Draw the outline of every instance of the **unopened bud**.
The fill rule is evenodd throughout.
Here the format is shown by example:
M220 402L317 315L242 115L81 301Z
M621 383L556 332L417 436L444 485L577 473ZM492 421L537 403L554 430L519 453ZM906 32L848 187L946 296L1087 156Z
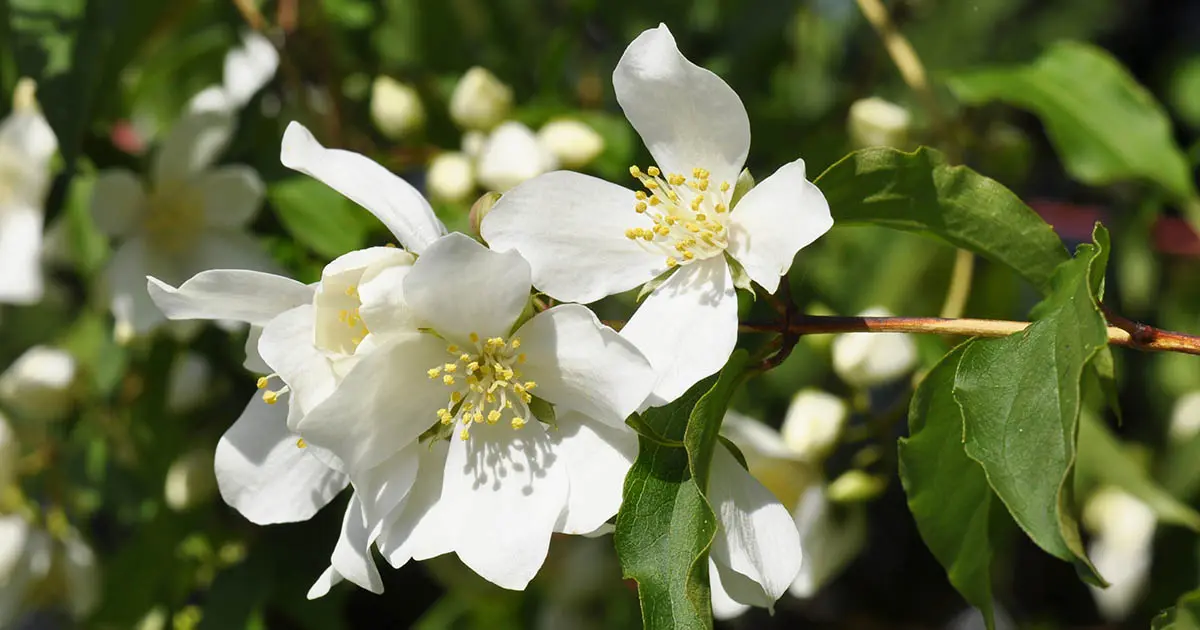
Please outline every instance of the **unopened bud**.
M206 449L197 449L188 452L176 459L170 466L167 472L164 490L164 497L168 506L175 511L182 511L206 502L216 494L217 485L213 465L213 451Z
M14 430L6 418L0 413L0 494L15 482L16 478L18 460L20 453L20 448Z
M1200 432L1200 390L1187 393L1179 397L1174 404L1169 423L1168 436L1171 441L1180 443L1189 441Z
M72 403L71 391L76 375L76 363L74 357L64 350L42 346L36 346L24 352L0 377L0 399L19 414L43 421L57 420L68 411Z
M538 131L538 140L547 151L556 157L563 167L573 169L580 168L587 165L602 153L605 147L604 139L591 127L580 121L572 119L559 119L546 124Z
M912 120L909 112L901 106L877 97L857 100L849 109L848 130L852 142L859 147L881 146L904 147L907 143L907 133Z
M821 462L836 445L848 415L847 405L842 399L826 392L814 389L807 389L796 393L792 400L781 429L783 440L793 452L803 459L810 462Z
M14 112L32 112L38 110L38 104L36 98L36 94L37 86L35 81L28 77L22 77L16 83L13 94L12 108Z
M456 202L465 200L475 189L474 168L469 158L460 152L447 152L436 155L431 161L426 174L426 184L429 195L432 199Z
M512 104L513 96L511 89L490 72L482 67L473 67L466 72L455 87L450 99L449 112L452 120L462 128L487 131L496 126L507 117Z
M371 117L376 127L389 139L396 140L422 127L425 122L425 112L418 93L413 87L382 75L375 78L372 87L370 109Z
M907 333L866 333L840 334L832 344L833 369L842 380L857 387L870 387L895 380L909 373L916 366L917 356L915 343ZM864 317L885 317L891 314L885 310L877 308L860 313Z
M484 146L487 140L488 134L477 130L470 130L463 133L461 143L461 149L462 153L472 160L477 160L481 154Z
M538 143L536 136L529 128L519 122L509 121L496 128L489 137L482 150L478 162L478 179L485 188L503 192L531 178L551 170L557 166L557 160Z
M1145 543L1152 537L1156 522L1155 513L1146 503L1125 491L1110 485L1096 490L1084 504L1081 519L1084 525L1093 535L1106 538L1113 543L1131 548L1135 548Z
M827 488L827 495L830 501L841 503L857 503L870 501L882 494L886 488L886 480L861 470L849 470L832 482Z
M481 235L481 225L483 220L491 210L495 204L501 197L501 193L489 192L481 196L472 206L469 213L469 221L473 235Z

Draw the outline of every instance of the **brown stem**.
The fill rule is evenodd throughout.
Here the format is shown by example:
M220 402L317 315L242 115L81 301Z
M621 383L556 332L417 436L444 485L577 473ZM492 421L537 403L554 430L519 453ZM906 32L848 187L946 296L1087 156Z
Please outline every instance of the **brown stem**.
M233 3L251 28L262 33L266 25L266 21L264 17L250 0L233 0Z

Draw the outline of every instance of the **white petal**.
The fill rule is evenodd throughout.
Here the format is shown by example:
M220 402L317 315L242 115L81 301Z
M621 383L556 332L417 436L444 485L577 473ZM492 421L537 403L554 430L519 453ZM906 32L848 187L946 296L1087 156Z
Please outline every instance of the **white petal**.
M222 85L213 85L205 88L193 96L189 101L185 110L190 113L215 113L232 115L238 107L232 100L229 94Z
M56 136L44 116L35 109L22 111L16 111L0 123L0 146L31 161L28 165L32 171L44 170L58 148Z
M399 568L412 559L424 560L453 551L461 522L455 518L454 505L441 500L449 441L441 440L419 446L418 476L411 490L398 511L396 519L383 530L378 543L379 550L393 567Z
M709 169L713 181L734 183L745 161L750 145L750 129L747 113L738 95L717 75L692 63L681 54L670 31L662 24L657 28L644 31L627 48L613 73L613 83L617 101L663 172L689 176L696 167Z
M214 164L227 145L233 132L234 121L231 116L218 112L187 113L176 122L159 146L152 165L152 178L156 185L185 181Z
M658 376L652 394L651 407L676 399L695 383L721 369L736 345L738 323L737 302L730 272L724 258L718 256L684 266L650 294L621 331L622 336L635 344L649 360Z
M238 109L245 104L274 77L279 64L279 55L272 43L263 35L255 31L243 32L241 45L229 51L224 60L223 86L233 106Z
M400 338L363 356L346 375L338 387L323 403L308 411L299 426L300 432L312 441L327 447L341 458L349 470L365 470L380 463L412 441L436 422L436 411L448 401L448 390L440 381L429 379L426 372L430 367L444 363L446 355L445 342L427 334L416 334Z
M404 298L403 285L404 279L412 269L411 265L387 267L379 270L369 278L365 274L357 289L361 303L359 314L374 337L413 332L421 325Z
M38 302L43 294L43 275L40 261L43 232L43 219L41 209L31 206L21 204L0 208L0 303L30 304Z
M342 582L344 579L331 565L320 575L307 593L307 599L312 600L320 598L328 594L332 587Z
M777 499L748 473L724 447L717 447L714 453L709 484L708 497L717 515L719 530L714 540L711 555L721 572L721 579L732 598L741 603L770 608L791 584L801 568L801 547L799 535L791 515Z
M796 527L799 533L804 556L801 568L789 590L792 595L801 599L812 597L855 558L866 542L867 530L866 515L861 505L850 506L842 519L836 520L822 484L814 484L802 497L793 514Z
M222 498L250 521L260 525L308 520L346 487L349 478L325 465L307 449L298 447L299 437L287 429L288 402L284 401L269 406L256 394L240 417L222 437L217 447L214 464L217 481Z
M522 591L539 570L547 554L551 535L567 502L569 489L565 468L540 422L531 422L517 432L505 425L476 425L469 440L452 438L447 460L442 500L456 506L457 517L463 528L455 537L455 550L462 561L482 577L504 588Z
M828 231L833 224L828 203L820 190L807 180L804 160L799 159L783 166L775 173L759 183L742 198L730 213L729 252L743 266L750 277L771 294L777 289L780 277L788 271L797 252Z
M372 303L369 311L370 319L364 317L362 323L350 317L364 305L361 290L368 290L368 298L379 299L375 286L363 287L364 283L370 284L371 279L384 271L399 268L406 271L411 268L414 255L397 247L373 247L346 253L328 264L323 271L321 281L315 297L316 317L315 344L323 350L345 354L353 354L364 347L362 343L370 332L381 332L397 319L412 318L402 299L394 301L382 300L387 304L380 305ZM391 287L394 293L402 294L402 287L398 284ZM405 332L415 332L416 325L408 325Z
M273 260L259 241L242 231L229 229L210 229L204 231L192 251L179 263L192 275L211 269L244 269L279 274L283 273L280 265Z
M730 409L726 414L721 427L721 433L735 443L742 451L751 450L758 456L793 460L796 456L783 440L780 433L761 422Z
M344 578L373 593L383 593L383 584L371 552L372 539L370 531L363 520L360 498L355 493L348 504L344 518L342 532L331 557L331 564L334 571Z
M258 351L258 344L261 338L262 330L261 326L250 326L244 346L246 357L243 363L243 367L250 372L261 374L268 374L273 371L264 361Z
M494 252L461 233L453 233L436 242L418 259L404 281L404 297L417 317L446 337L462 343L473 332L483 338L506 337L529 301L530 269L528 264L517 252Z
M309 131L300 124L291 122L284 135L281 152L281 161L285 166L312 176L362 206L378 218L393 234L406 249L419 254L446 232L446 228L436 216L428 202L409 184L370 159L358 154L338 149L327 149L318 143Z
M557 159L539 143L534 133L525 125L516 121L507 121L490 133L481 150L477 163L477 178L484 188L495 191L506 191L523 182L557 167Z
M114 169L99 173L92 188L90 206L92 216L99 230L109 236L125 236L137 227L136 222L140 220L145 212L147 202L144 188L141 180L131 172L123 169Z
M564 462L569 480L568 506L555 530L567 534L588 534L604 526L607 520L616 514L621 504L625 477L637 455L638 445L637 435L626 426L616 427L603 425L577 412L567 412L556 417L558 430L550 436L555 440L555 453Z
M162 278L168 282L181 282L185 277L177 263L148 247L142 237L132 237L121 244L109 262L105 272L105 278L111 295L114 314L131 326L135 333L144 334L163 322L165 318L149 296L147 286L147 275Z
M715 562L710 557L708 561L710 583L712 612L715 619L723 621L738 617L749 609L750 605L737 602L729 595L721 580L721 573Z
M625 236L626 230L637 227L651 228L651 219L634 211L635 197L631 190L594 177L566 171L555 171L527 181L502 196L482 222L481 233L490 247L499 251L516 250L530 262L534 286L557 300L586 303L640 286L667 270L665 256L649 252Z
M249 166L236 165L222 167L201 174L192 181L203 197L205 218L207 226L221 228L240 228L249 223L261 208L264 192L264 186L257 172Z
M312 303L313 289L292 279L256 271L221 269L201 272L175 288L153 277L148 278L148 294L169 319L237 320L261 327L281 313L301 305Z
M260 355L271 368L291 389L289 404L298 404L301 413L309 413L332 393L338 382L337 376L328 357L313 345L314 307L310 304L304 304L280 314L264 326L258 347ZM313 440L323 444L320 440Z
M579 411L586 415L608 424L623 427L625 419L646 399L654 379L654 372L647 360L632 343L600 322L590 310L577 304L567 304L554 307L536 315L522 326L514 335L522 340L521 350L528 356L528 362L522 367L523 377L537 383L537 395L555 404Z
M426 446L413 441L380 464L354 477L355 493L362 505L364 518L376 537L383 528L384 521L409 494L417 475L420 453Z

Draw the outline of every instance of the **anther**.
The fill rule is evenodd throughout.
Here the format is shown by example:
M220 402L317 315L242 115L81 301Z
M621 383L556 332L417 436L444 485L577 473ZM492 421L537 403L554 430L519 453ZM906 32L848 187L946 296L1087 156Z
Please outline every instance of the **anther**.
M660 169L655 166L649 166L647 169L647 174L651 177L658 177L661 173Z

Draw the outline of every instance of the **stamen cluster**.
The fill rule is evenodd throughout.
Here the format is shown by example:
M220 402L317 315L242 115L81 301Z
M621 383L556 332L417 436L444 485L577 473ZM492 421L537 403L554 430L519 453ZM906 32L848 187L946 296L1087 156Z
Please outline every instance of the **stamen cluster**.
M625 236L646 248L666 255L669 268L696 260L702 260L721 254L728 245L727 223L731 185L725 180L714 190L710 190L710 172L702 168L694 168L691 180L679 174L663 174L657 166L649 166L644 173L638 166L630 166L630 173L643 184L645 190L636 191L635 212L651 217L653 228L636 227L626 230Z
M442 425L453 425L456 421L462 423L461 439L468 439L471 425L485 422L490 425L498 423L506 412L510 415L509 422L513 429L521 429L531 418L532 391L537 385L532 381L521 381L520 365L526 362L526 354L517 352L522 342L517 338L507 341L501 337L493 337L482 341L477 333L472 332L469 337L473 347L463 348L451 343L445 349L454 360L428 369L427 374L430 379L440 379L447 386L453 388L447 406L437 411L437 416Z

